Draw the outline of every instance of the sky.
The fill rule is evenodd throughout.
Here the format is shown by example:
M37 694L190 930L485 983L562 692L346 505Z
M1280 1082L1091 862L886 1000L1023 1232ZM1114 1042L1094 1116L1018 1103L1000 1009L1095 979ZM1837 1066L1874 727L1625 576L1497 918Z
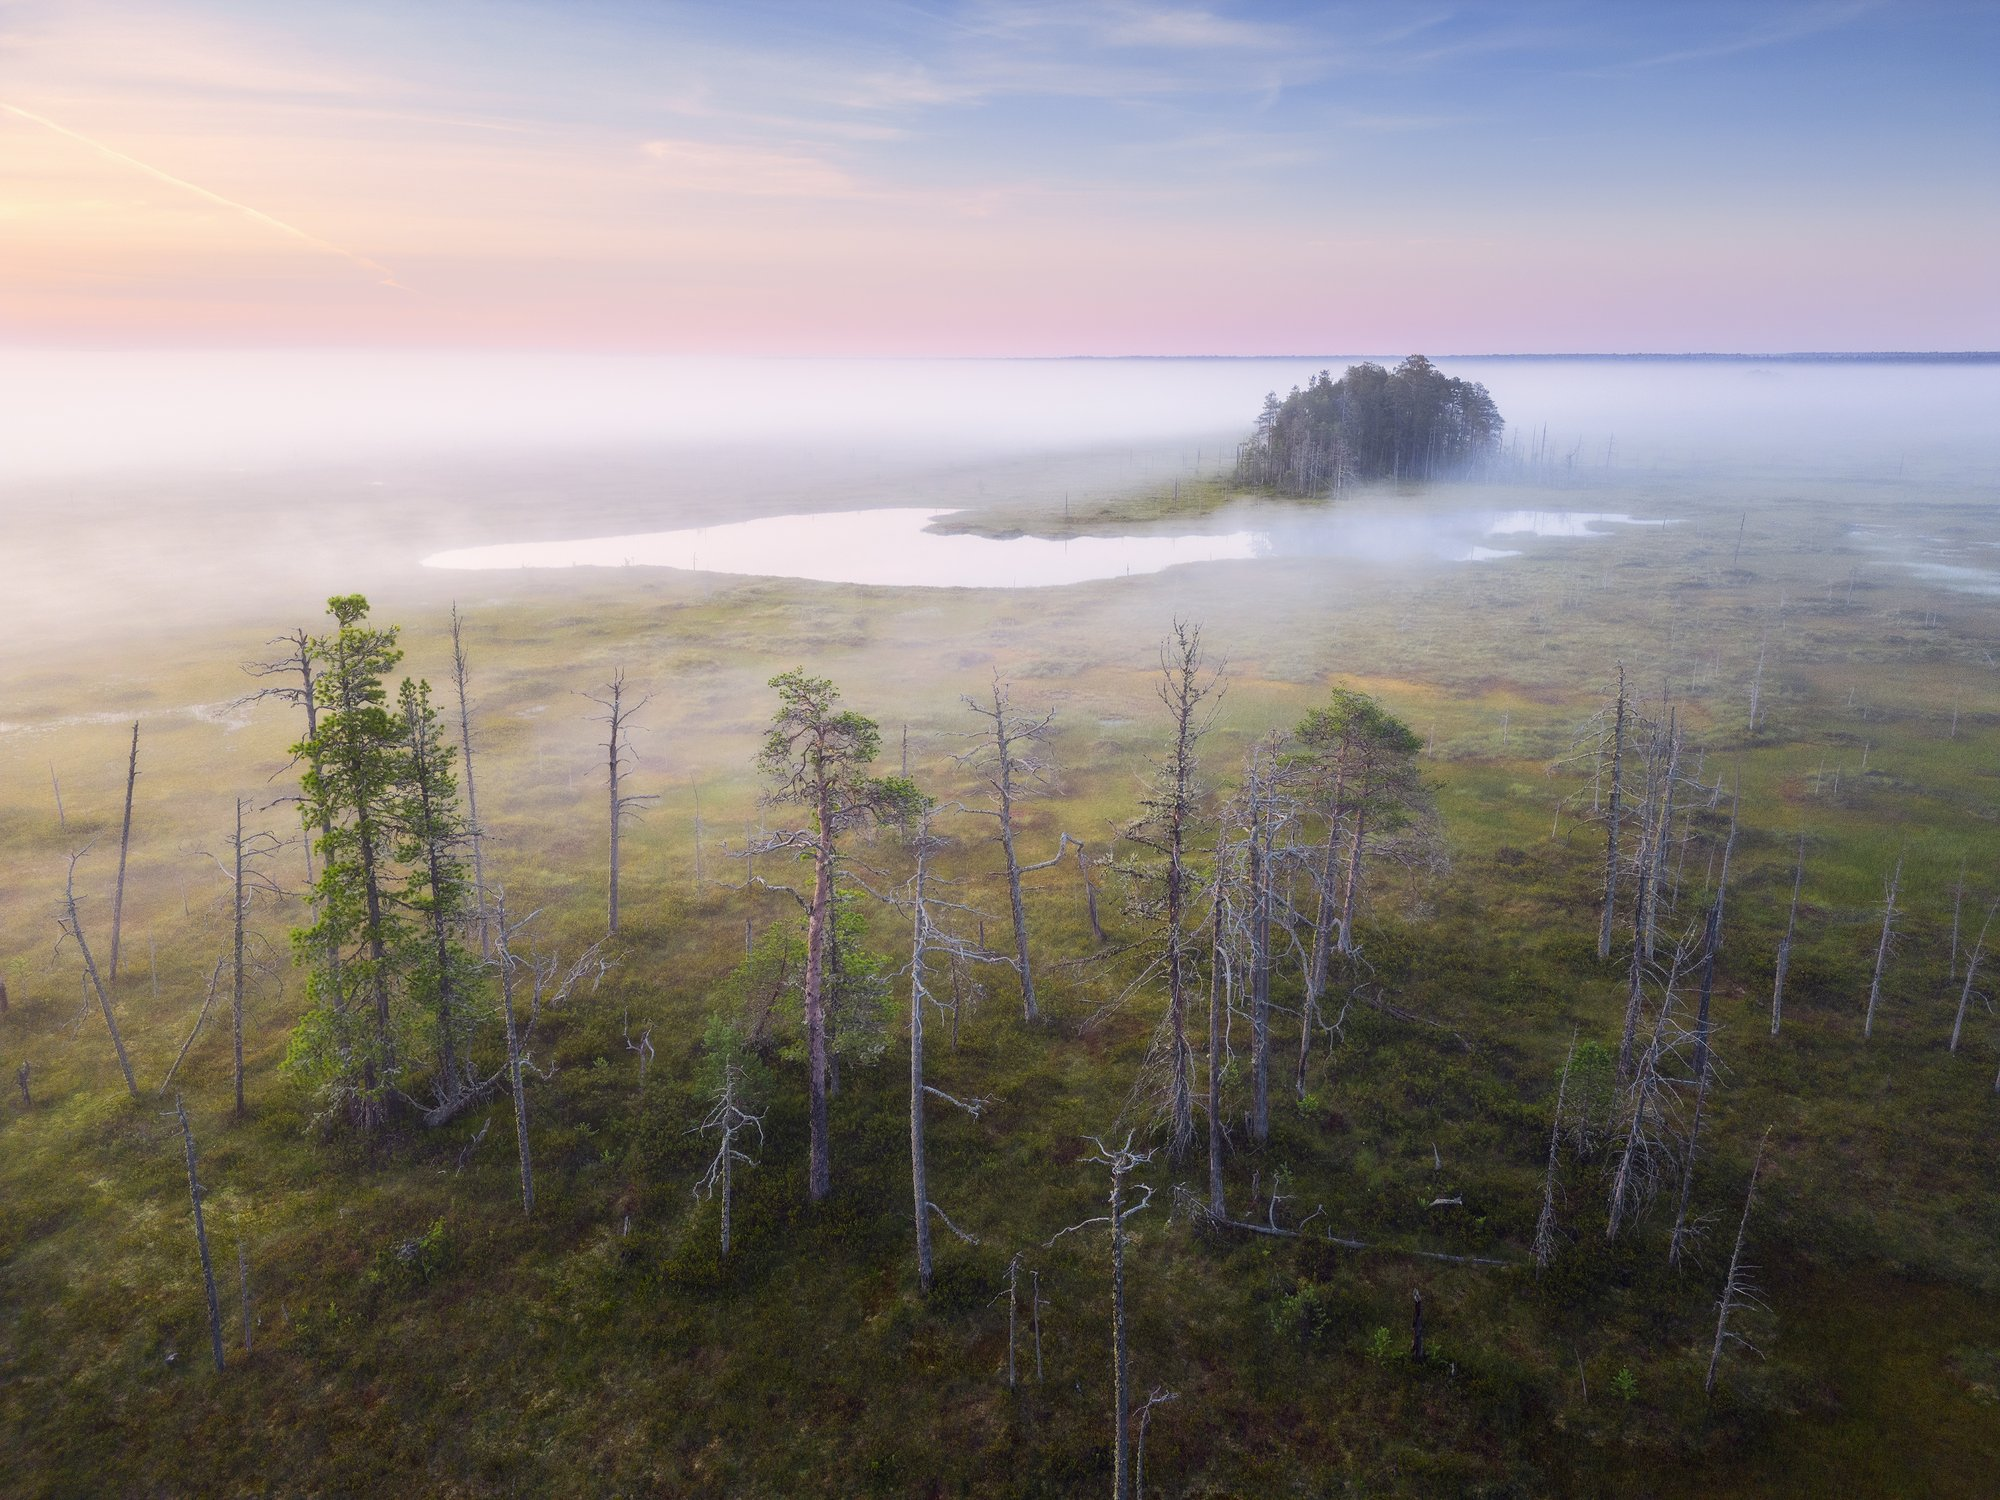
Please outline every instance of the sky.
M1578 3L1141 4L1134 0L678 4L657 0L286 0L0 0L0 342L16 348L363 348L755 355L1038 355L2000 349L2000 4L1846 0Z

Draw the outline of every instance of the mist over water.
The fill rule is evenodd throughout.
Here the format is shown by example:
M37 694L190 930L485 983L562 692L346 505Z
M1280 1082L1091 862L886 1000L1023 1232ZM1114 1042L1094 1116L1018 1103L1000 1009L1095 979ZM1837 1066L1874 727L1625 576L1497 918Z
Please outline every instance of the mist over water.
M104 629L129 615L291 616L330 591L407 583L427 555L467 547L647 534L809 512L1087 503L1192 476L1225 474L1263 399L1355 358L1087 360L766 360L578 355L298 352L131 353L13 351L0 353L0 542L9 569L15 648ZM1779 480L1804 486L1899 485L1990 509L2000 478L2000 364L1438 358L1445 372L1485 382L1508 422L1510 450L1540 457L1542 478L1564 486L1650 483L1645 514L1677 485Z

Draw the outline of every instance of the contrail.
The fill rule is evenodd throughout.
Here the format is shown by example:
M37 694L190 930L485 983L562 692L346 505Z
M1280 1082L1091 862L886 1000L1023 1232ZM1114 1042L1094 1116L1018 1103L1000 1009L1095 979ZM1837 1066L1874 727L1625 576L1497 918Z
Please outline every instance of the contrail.
M230 199L201 186L170 174L30 111L0 101L0 111L28 121L87 147L108 159L219 205L241 213L311 247L342 258L380 278L380 285L403 289L390 269L374 260L319 238L253 207Z

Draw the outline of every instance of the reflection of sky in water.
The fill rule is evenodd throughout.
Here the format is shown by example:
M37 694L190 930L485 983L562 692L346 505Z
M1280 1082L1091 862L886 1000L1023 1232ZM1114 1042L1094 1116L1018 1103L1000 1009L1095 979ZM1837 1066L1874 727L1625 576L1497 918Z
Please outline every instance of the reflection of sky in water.
M1600 524L1660 525L1620 514L1547 511L1469 512L1439 517L1339 510L1278 512L1260 508L1256 526L1224 531L1175 534L1000 538L930 530L931 523L955 512L924 508L886 508L765 518L711 527L572 540L491 545L442 552L423 559L427 567L458 570L638 566L883 586L1000 588L1052 586L1152 573L1183 564L1271 557L1328 557L1368 563L1483 561L1519 556L1520 551L1477 545L1480 536L1601 537Z

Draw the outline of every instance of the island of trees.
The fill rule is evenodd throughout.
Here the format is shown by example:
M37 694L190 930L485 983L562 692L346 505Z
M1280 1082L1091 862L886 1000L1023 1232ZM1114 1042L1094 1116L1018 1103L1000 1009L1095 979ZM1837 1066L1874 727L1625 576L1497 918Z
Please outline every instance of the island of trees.
M1504 422L1484 385L1444 375L1422 355L1411 355L1392 371L1370 361L1350 366L1337 381L1325 370L1283 399L1268 394L1254 433L1238 450L1238 482L1300 496L1333 494L1352 482L1379 479L1422 481L1465 474L1497 455Z

